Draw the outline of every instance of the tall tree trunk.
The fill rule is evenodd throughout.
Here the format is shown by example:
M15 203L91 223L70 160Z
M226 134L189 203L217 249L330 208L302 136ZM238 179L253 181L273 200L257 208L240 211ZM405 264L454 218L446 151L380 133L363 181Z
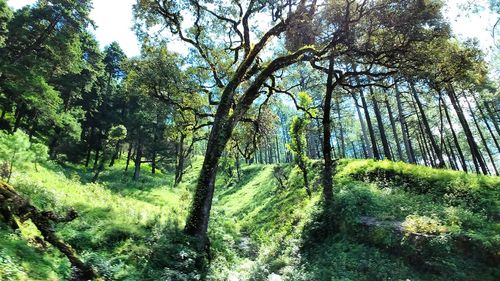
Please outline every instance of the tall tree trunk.
M425 146L424 146L421 134L421 130L418 130L416 133L418 145L420 150L423 161L425 166L430 166L430 163L427 158L427 153L425 150Z
M396 142L396 147L398 155L399 160L403 161L404 159L402 153L401 147L400 145L400 141L397 130L393 115L392 109L387 96L386 94L385 99L385 104L388 111L389 118L395 142Z
M342 123L341 115L340 110L340 104L339 97L337 97L336 99L335 97L336 109L339 127L339 134L341 151L340 152L340 156L343 158L345 158L346 145L345 143L344 134L344 129Z
M453 127L453 124L450 117L447 106L446 105L444 99L443 101L444 107L443 107L445 115L446 118L449 126L452 133L453 141L458 153L461 165L463 170L466 172L468 171L467 163L466 162L465 157L459 143L457 135Z
M499 175L498 172L495 162L494 157L493 157L487 141L486 140L480 127L476 117L468 100L466 96L464 96L464 98L467 104L472 117L473 121L474 122L481 140L490 160L490 162L493 168L494 173L497 177Z
M438 145L434 138L427 118L424 111L422 104L416 91L413 82L409 82L412 94L417 105L418 110L419 110L423 127L424 128L427 135L428 135L429 141L432 147L432 149L435 153L437 157L437 160L436 167L440 168L444 168L445 167L445 163L443 157L442 151Z
M174 185L176 186L181 182L184 168L185 156L184 150L184 146L185 134L181 133L180 136L177 149L177 163L175 171L175 176Z
M91 154L91 147L88 147L87 150L86 154L85 167L88 167L90 162Z
M142 142L139 138L136 149L135 166L134 170L133 179L135 181L139 179L140 173L140 168L142 160Z
M241 180L241 171L240 158L238 154L239 153L235 153L234 155L235 159L235 163L237 176L238 182ZM279 163L279 160L278 161ZM182 175L181 176L182 178Z
M409 163L416 163L414 153L411 146L409 136L409 131L406 123L406 119L403 110L403 108L401 100L401 95L399 90L397 84L395 85L396 99L397 103L399 120L401 128L403 138L403 142L405 149L407 158Z
M14 116L15 114L15 119L14 126L12 132L15 133L18 129L20 127L22 118L24 115L24 111L23 106L21 106L17 108L16 109Z
M275 138L275 145L276 153L277 163L281 163L281 160L279 148L279 142L278 135L276 135ZM237 158L239 159L238 156Z
M373 152L370 146L370 144L368 138L368 133L366 127L366 125L364 119L360 110L360 106L358 104L356 95L354 92L350 92L353 99L355 108L356 108L358 119L359 119L362 131L362 140L364 152L366 158L373 158Z
M114 166L115 162L118 157L121 143L122 142L118 141L115 146L113 154L111 158L111 160L109 164L109 168L110 167Z
M366 159L371 157L368 156L367 148L366 148L364 140L361 137L360 141L361 145L364 158ZM362 158L363 158L363 157L359 157Z
M373 155L375 159L379 160L381 159L379 153L377 146L375 134L372 124L368 109L368 108L365 97L364 98L363 90L360 90L360 96L365 115L367 126L368 129L371 142L371 150L373 151Z
M476 160L480 167L483 174L487 174L487 170L486 165L483 160L480 153L479 149L475 141L472 133L469 126L462 109L459 104L455 94L454 88L451 84L447 84L447 94L450 99L452 105L456 112L465 134L470 147L471 153Z
M151 161L151 173L154 174L156 173L157 165L156 161L157 155L155 154L157 154L155 149L153 149Z
M498 152L500 152L500 146L496 138L496 136L491 127L489 123L483 110L478 102L477 97L476 99L475 95L472 95L474 99L474 101L481 115L481 117L487 128L496 146Z
M323 142L322 149L324 161L323 178L323 194L326 204L330 206L333 196L333 163L331 153L332 149L331 144L331 104L333 91L334 87L333 83L334 67L334 62L333 58L330 58L329 63L327 80L323 111L322 130L323 128Z
M87 141L87 154L85 163L85 167L88 167L90 162L92 147L92 145L94 137L95 131L95 127L93 126L92 125L90 135L88 140Z
M94 160L93 169L96 169L97 168L100 154L100 149L98 146L95 151L95 155Z
M369 87L369 88L374 111L377 121L377 123L382 143L385 158L389 160L392 160L392 158L388 141L385 131L384 127L380 110L378 104L378 102L374 94L372 86Z
M496 115L490 107L488 102L483 102L484 105L488 114L489 115L496 130L498 136L499 134L500 136L500 119L497 114Z
M128 169L131 158L133 146L130 142L129 145L127 154L127 158L126 162L125 171L128 171Z
M450 160L450 163L452 163L452 169L457 170L459 170L459 166L457 160L456 155L453 150L453 148L450 141L446 137L445 141L445 145L446 153L447 153Z
M351 146L353 151L353 155L356 160L358 157L354 143L355 142L351 142Z

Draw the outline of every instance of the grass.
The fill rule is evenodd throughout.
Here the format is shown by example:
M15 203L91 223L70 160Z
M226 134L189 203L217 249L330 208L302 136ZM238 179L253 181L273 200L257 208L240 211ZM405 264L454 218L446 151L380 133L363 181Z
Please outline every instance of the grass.
M193 270L200 267L189 240L181 232L202 158L196 157L179 187L172 187L172 173L151 174L145 165L139 181L132 181L132 172L123 172L124 163L120 162L104 172L96 184L89 183L91 171L77 165L58 166L50 163L40 167L38 172L31 168L13 176L13 185L42 209L62 212L73 206L81 216L74 221L57 227L57 233L74 247L83 258L93 264L108 280L194 280L204 277L208 280L266 280L272 276L290 280L499 280L500 273L496 266L500 238L496 216L499 212L499 178L474 175L386 161L356 160L341 160L336 173L334 203L331 209L323 209L319 184L321 162L310 163L313 197L307 198L299 170L289 166L284 167L288 179L284 188L279 186L273 174L274 165L251 165L242 167L242 177L239 181L223 175L218 177L209 230L213 259L202 272ZM70 274L69 263L56 251L35 241L36 231L26 221L19 236L0 224L0 280L65 280ZM324 217L333 217L334 229L326 230ZM367 217L378 224L366 225Z

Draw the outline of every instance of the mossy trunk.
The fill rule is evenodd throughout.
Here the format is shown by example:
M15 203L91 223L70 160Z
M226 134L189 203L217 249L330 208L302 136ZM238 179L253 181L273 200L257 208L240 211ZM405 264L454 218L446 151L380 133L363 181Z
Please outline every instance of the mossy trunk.
M187 234L196 238L198 243L197 248L201 251L209 251L209 240L207 234L210 213L215 187L215 183L218 165L220 157L231 135L234 125L229 119L227 113L223 110L217 112L220 116L216 120L211 131L209 139L207 143L207 149L196 187L196 190L193 199L191 208L184 231Z

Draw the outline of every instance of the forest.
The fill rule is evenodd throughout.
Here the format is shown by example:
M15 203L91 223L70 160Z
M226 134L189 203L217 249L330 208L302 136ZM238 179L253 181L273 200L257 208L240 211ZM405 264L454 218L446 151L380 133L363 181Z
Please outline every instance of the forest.
M93 6L98 0L38 0L17 10L8 5L13 1L0 0L0 280L227 280L231 281L396 280L500 280L500 39L494 35L500 31L500 4L497 0L479 1L460 7L466 14L489 12L497 16L496 25L489 27L495 44L487 54L477 39L459 39L446 16L446 0L133 0L133 30L141 46L139 55L129 57L118 42L104 45L94 36Z

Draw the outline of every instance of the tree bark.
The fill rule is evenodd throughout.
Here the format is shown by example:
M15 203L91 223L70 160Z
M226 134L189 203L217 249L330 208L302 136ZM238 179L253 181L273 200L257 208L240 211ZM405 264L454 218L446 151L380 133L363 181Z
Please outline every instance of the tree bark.
M488 103L487 102L483 102L484 105L488 114L489 115L496 130L498 136L499 134L500 136L500 119L493 111L490 107Z
M197 246L199 250L205 250L209 251L209 240L207 234L208 225L214 192L217 169L218 164L221 154L230 138L234 127L247 111L259 95L259 91L264 83L276 71L293 64L302 59L304 54L313 50L306 47L302 48L291 54L279 57L269 63L256 75L254 79L236 103L234 97L237 89L240 85L254 62L259 53L266 45L271 36L277 35L285 31L285 24L277 24L263 36L259 42L249 50L247 55L238 67L236 71L223 90L221 96L213 122L208 141L203 164L201 169L192 203L191 211L187 219L184 231L187 235L194 236L197 240ZM233 109L232 113L229 112Z
M449 139L445 139L444 147L450 161L453 170L459 170L459 168L455 153L454 152L450 142Z
M424 143L424 140L422 140L421 130L418 130L416 134L417 134L417 140L418 144L421 154L425 166L429 166L430 164L430 163L427 158L427 153L425 149Z
M195 193L193 199L192 206L184 230L186 234L196 237L198 241L198 248L204 250L209 250L209 241L207 235L208 225L214 192L215 186L215 182L219 159L229 138L233 128L226 116L224 105L220 105L216 115L220 117L215 119L213 127L210 134L203 163L198 180Z

